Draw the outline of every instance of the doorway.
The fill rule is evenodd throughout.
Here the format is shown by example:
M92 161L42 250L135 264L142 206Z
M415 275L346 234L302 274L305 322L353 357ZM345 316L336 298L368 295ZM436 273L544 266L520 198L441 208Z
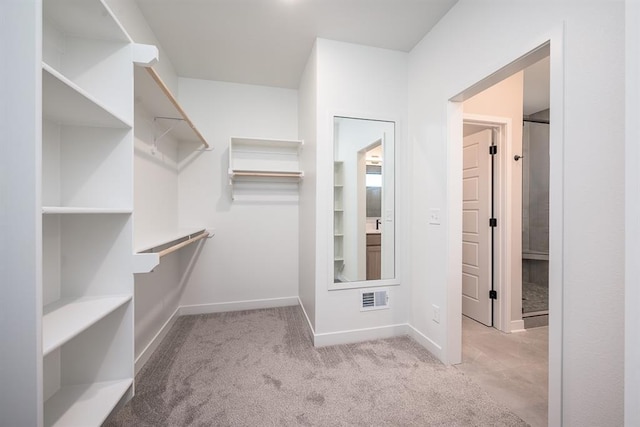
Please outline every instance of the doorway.
M530 63L485 90L488 95L481 101L476 101L473 115L467 114L467 102L484 93L479 92L464 100L462 120L462 250L461 289L463 322L463 362L459 369L475 372L486 369L485 376L490 377L489 386L497 398L500 387L506 404L519 413L512 405L524 407L531 411L527 421L534 425L546 425L548 395L550 382L536 383L520 377L521 372L498 368L514 364L531 366L535 370L548 375L549 345L549 329L544 328L522 334L502 334L495 329L506 333L525 331L525 319L546 316L549 312L549 172L549 103L543 112L535 114L525 110L523 98L524 74ZM543 143L531 140L532 133L542 133L532 122L546 112L547 129L546 150ZM520 86L520 96L503 97L496 87L513 78L515 85L504 84L506 93ZM529 347L519 336L536 335L537 348ZM481 360L490 361L486 366L469 366ZM476 113L500 114L501 118L482 116ZM473 312L470 301L483 310ZM511 361L508 353L518 347ZM538 160L547 155L546 166ZM536 409L531 410L530 403L535 401ZM508 107L519 104L520 110ZM505 134L511 138L509 142L504 141ZM480 285L482 279L487 283L484 287ZM552 403L549 413L556 408ZM547 85L549 71L547 58ZM547 292L540 292L546 286Z

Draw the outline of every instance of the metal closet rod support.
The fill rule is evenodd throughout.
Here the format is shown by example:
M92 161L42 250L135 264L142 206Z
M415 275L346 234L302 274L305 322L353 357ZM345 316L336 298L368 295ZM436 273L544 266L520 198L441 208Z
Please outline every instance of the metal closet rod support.
M157 119L166 120L181 121L185 121L185 120L181 118L165 117L154 117L154 132L155 130L155 123ZM154 134L154 143L158 142L161 139L167 134L173 130L174 126L171 126L164 132L159 136L157 137L156 138Z
M155 135L156 123L157 120L167 120L174 121L187 122L192 129L195 129L191 123L187 120L183 118L157 116L153 118L154 127L154 134L153 143L152 154L155 154L157 150L157 144L160 140L174 129L175 125L171 126L160 135L156 137ZM205 148L196 150L194 151L213 151L213 148L208 146L209 145L205 144Z

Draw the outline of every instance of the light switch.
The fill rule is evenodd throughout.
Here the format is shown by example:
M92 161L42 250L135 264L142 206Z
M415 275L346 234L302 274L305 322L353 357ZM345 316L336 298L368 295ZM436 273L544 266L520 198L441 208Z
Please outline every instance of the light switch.
M440 225L441 221L440 219L441 211L441 210L436 208L432 208L430 209L429 210L429 220L428 218L429 224L437 225Z
M393 220L393 210L386 210L385 215L385 220L388 222L392 222Z

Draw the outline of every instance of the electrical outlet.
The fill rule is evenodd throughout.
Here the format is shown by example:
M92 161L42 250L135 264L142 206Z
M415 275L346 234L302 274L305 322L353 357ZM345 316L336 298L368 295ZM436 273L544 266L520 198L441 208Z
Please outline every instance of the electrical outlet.
M440 323L440 307L434 304L433 306L432 304L433 310L433 321L437 323Z
M438 225L440 225L441 221L440 220L440 209L435 208L431 208L430 210L429 208L429 218L428 220L429 224Z

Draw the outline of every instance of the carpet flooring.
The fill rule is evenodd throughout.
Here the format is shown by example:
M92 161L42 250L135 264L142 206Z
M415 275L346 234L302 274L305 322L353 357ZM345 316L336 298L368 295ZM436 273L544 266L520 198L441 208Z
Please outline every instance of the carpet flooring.
M351 426L527 426L524 421L494 400L463 373L452 367L445 366L412 339L403 337L321 348L314 347L300 306L270 309L180 317L136 378L136 396L106 420L105 426Z

